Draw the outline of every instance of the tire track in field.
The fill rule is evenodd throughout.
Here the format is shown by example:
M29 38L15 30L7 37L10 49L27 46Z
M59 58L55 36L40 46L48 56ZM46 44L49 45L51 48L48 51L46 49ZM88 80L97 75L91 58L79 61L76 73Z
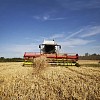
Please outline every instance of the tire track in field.
M74 69L68 68L69 70L78 74L89 78L95 80L96 82L100 82L100 77L98 77L95 75L93 75L85 74ZM87 79L80 77L84 80L85 80Z
M80 67L83 69L88 70L99 73L100 71L93 68L92 70L92 68Z
M81 74L76 72L76 71L69 68L68 69L73 75L77 75L77 78L83 80L84 82L88 82L87 81L86 75L84 79L84 76Z

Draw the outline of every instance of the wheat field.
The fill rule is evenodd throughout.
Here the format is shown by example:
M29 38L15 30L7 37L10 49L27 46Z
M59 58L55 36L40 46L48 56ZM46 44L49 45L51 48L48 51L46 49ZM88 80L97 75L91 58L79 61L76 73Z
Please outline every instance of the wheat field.
M100 67L87 67L83 65L79 67L72 66L66 67L57 66L59 67L53 67L47 64L44 67L40 68L39 67L44 65L40 65L37 67L38 64L39 62L36 63L37 65L32 67L27 66L25 67L22 66L23 63L21 62L13 62L8 63L0 63L0 100L100 100ZM93 63L93 61L85 61L79 61L80 64L88 63L90 64L91 62ZM97 61L94 61L95 64Z

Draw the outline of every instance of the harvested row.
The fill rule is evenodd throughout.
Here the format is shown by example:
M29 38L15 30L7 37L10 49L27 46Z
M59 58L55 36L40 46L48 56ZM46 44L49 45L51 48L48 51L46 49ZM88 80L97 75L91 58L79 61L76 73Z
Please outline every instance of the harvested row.
M100 73L99 73L99 70L97 71L97 70L96 71L92 69L91 71L89 68L87 69L87 67L84 68L84 67L77 68L77 67L70 67L70 68L67 68L72 71L82 75L90 77L91 79L94 79L100 81ZM95 68L96 69L96 68Z
M83 69L81 70L88 70L90 74L90 71L92 74L92 72L96 73L100 73L100 68L98 67L94 68L96 67L82 67L84 66L80 67Z

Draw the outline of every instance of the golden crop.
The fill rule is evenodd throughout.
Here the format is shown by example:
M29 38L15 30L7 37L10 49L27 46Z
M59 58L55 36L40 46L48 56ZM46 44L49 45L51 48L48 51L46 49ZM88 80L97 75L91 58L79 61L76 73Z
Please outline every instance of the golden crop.
M13 63L0 63L0 100L100 100L100 68L98 67L84 67L86 66L77 67L73 66L65 67L57 66L59 67L52 67L45 63L45 60L39 61L37 59L34 68L30 67L22 67L22 64L24 63L17 63L19 62ZM79 63L83 63L82 61Z

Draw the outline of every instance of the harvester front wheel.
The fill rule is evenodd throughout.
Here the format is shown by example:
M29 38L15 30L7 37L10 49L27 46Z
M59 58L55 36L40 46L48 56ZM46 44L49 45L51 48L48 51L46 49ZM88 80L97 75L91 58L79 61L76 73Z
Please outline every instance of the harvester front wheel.
M78 63L76 63L75 66L80 67L80 64Z

